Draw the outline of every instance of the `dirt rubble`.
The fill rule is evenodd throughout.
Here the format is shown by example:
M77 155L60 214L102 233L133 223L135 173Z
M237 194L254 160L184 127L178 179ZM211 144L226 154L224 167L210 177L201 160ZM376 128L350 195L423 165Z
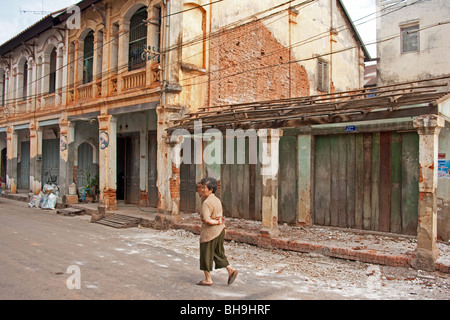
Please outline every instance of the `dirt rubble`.
M225 249L231 265L240 271L239 281L246 282L246 276L251 274L256 275L260 281L269 281L272 285L276 280L282 286L289 286L305 292L319 292L325 290L334 296L337 295L345 299L423 299L446 300L450 299L450 276L446 273L415 270L411 268L384 266L354 261L333 258L317 253L302 253L277 249L263 248L249 244L226 240ZM150 244L170 249L178 253L191 257L197 258L199 254L198 235L182 229L156 230L149 232L145 227L133 234L127 233L127 238L141 244ZM295 297L287 296L280 296L279 299L295 299ZM212 272L220 272L225 271L219 270ZM327 300L327 295L322 297Z

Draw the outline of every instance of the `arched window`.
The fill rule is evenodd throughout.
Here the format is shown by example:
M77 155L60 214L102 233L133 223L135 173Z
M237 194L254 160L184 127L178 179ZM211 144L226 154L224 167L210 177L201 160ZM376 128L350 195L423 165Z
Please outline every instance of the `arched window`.
M83 67L83 84L89 83L92 82L93 78L93 65L94 39L94 35L93 31L90 31L85 38L84 43Z
M147 7L143 7L136 12L130 19L129 44L129 62L128 60L129 71L145 67L145 60L143 60L141 56L147 44L147 23L142 20L147 20Z
M23 74L22 93L22 98L24 101L27 97L27 93L28 77L28 63L26 60L23 66Z
M56 67L57 53L56 48L54 48L51 53L50 56L50 64L49 83L49 93L55 93L56 85Z

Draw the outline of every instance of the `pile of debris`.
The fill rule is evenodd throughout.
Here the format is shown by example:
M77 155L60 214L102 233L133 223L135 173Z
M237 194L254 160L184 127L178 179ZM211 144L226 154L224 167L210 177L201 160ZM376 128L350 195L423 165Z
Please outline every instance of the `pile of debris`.
M33 207L37 208L53 210L56 208L57 200L58 200L60 191L58 186L54 184L44 184L43 190L37 195L32 196L29 203L29 207Z

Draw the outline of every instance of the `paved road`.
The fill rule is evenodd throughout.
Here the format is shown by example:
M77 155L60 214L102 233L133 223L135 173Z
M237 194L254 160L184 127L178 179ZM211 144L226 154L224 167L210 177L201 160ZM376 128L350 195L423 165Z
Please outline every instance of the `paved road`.
M198 259L171 250L169 242L165 248L160 241L156 244L135 241L136 237L149 235L160 232L152 229L116 229L89 222L89 216L79 217L68 217L59 215L52 211L30 208L22 203L4 199L0 201L0 299L188 299L275 299L286 294L285 290L275 285L269 286L270 279L261 280L256 274L242 276L231 286L226 285L227 276L225 271L214 273L214 288L196 286L195 281L202 279L202 272L198 270ZM304 294L296 298L308 298L312 296Z
M24 203L0 198L0 299L105 299L202 300L215 299L230 300L315 299L449 299L449 277L435 274L427 275L400 268L386 268L331 258L286 252L276 252L247 245L233 243L227 244L226 250L232 255L232 264L239 268L240 274L234 285L226 286L227 275L225 270L213 272L214 287L201 287L194 284L203 277L198 267L198 237L181 230L161 231L146 228L116 229L89 222L90 216L72 217L61 216L52 211L30 208Z

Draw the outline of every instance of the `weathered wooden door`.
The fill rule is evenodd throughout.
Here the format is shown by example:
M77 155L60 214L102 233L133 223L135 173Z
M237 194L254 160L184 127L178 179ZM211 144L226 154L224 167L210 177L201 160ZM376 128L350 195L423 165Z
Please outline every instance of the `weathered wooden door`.
M125 203L138 204L140 195L139 180L140 173L139 164L140 164L139 159L140 149L139 144L140 142L139 135L128 135L130 136L119 137L117 140L117 189L116 194L118 200L125 200Z
M127 203L138 204L140 195L139 181L140 177L140 155L140 141L139 136L135 135L127 138L126 149L125 157L126 157L125 187L125 200Z
M6 153L6 148L5 148L1 150L0 158L1 156L0 163L0 180L2 181L6 181L6 164L7 160Z
M297 222L298 202L297 173L297 165L298 161L297 152L297 136L284 136L280 138L279 147L279 160L278 189L278 211L279 213L278 218L280 223L285 223L294 224Z
M233 158L228 154L230 164L225 161L221 168L221 197L224 213L227 216L256 220L261 220L261 208L262 204L261 187L261 173L260 162L254 159L258 160L258 146L253 145L255 142L250 143L251 139L245 138L244 145L242 141L238 142L238 139L231 140L227 140L224 146L224 159L226 159L228 150L227 144L231 142L234 147ZM241 147L242 144L245 148Z
M44 184L48 184L52 183L57 185L59 182L59 139L50 139L46 140L43 140L42 157L42 181Z
M29 189L30 169L30 142L28 141L24 141L21 143L20 156L20 161L18 164L18 189Z
M158 203L158 199L157 176L157 137L156 132L149 132L148 141L148 200L149 206L157 207Z
M196 208L195 206L196 202L196 181L196 165L194 162L194 139L190 138L185 138L184 145L182 149L183 153L185 148L189 148L187 144L190 144L191 155L191 159L190 163L186 163L182 162L180 166L180 210L187 212L195 212Z
M78 155L77 178L77 187L84 187L89 183L88 178L94 178L93 161L93 152L92 147L86 142L81 144L78 148Z
M315 140L314 205L314 224L331 226L409 234L416 234L418 211L418 181L419 177L418 158L419 137L416 132L399 133L391 132L322 136L317 136Z

